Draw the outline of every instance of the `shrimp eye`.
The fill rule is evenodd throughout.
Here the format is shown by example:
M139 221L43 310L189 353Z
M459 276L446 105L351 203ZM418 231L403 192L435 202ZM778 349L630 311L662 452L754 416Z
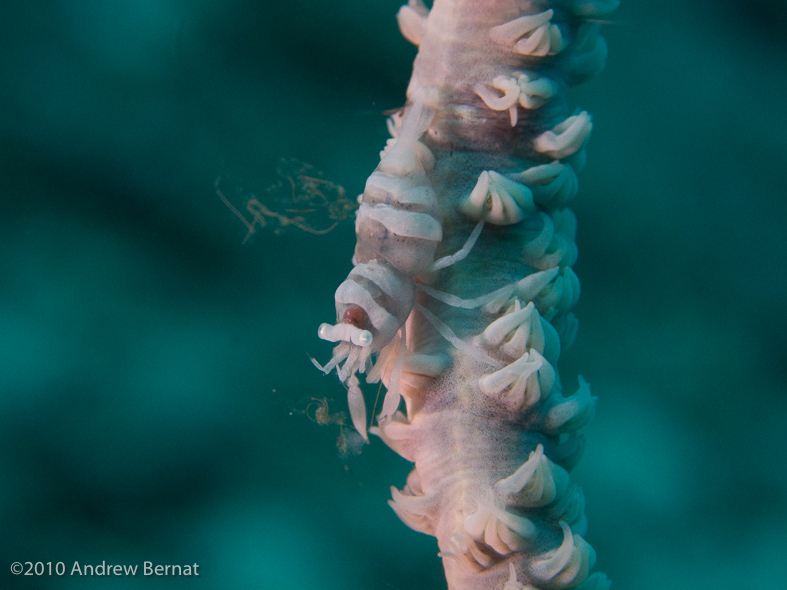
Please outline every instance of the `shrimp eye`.
M345 311L342 317L342 322L353 326L364 330L368 317L365 310L356 304L351 304Z

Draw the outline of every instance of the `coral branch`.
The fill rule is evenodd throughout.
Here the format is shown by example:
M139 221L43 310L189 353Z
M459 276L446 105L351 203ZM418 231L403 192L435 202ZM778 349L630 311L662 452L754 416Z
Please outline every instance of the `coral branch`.
M572 343L578 325L571 311L579 298L579 281L571 267L576 259L576 217L564 206L577 195L577 171L581 168L592 123L588 112L569 113L563 93L601 70L607 49L594 18L615 9L618 0L505 1L501 0L435 0L430 11L420 0L411 0L397 15L402 34L419 47L404 109L388 120L392 136L360 199L356 223L355 268L336 291L336 325L322 324L320 337L338 343L325 372L335 369L347 388L353 424L366 439L366 408L356 373L368 373L367 382L381 381L389 389L376 425L368 429L415 466L402 492L393 489L391 506L407 526L436 537L450 590L609 589L605 575L591 572L596 554L585 539L584 495L568 476L585 446L578 431L592 419L596 401L581 376L577 392L566 397L557 367L561 350Z

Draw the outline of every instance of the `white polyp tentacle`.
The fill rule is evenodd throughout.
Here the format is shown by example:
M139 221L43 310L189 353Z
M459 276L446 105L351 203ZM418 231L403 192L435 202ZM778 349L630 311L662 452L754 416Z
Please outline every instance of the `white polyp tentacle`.
M461 249L454 254L443 257L437 260L429 267L424 272L434 272L452 265L464 259L472 249L476 242L483 228L484 220L482 219L477 224L469 236Z
M478 343L486 348L496 348L511 359L518 359L529 350L536 350L547 359L550 365L555 363L560 355L560 340L556 331L539 313L532 301L523 308L519 298L515 298L513 303L503 315L489 325L478 337Z
M525 218L526 214L533 212L535 208L532 193L526 185L514 181L490 169L481 173L474 188L460 203L459 208L466 215L472 219L480 219L496 225L508 225L516 223Z
M561 344L561 348L566 349L570 347L576 339L578 328L578 321L573 313L555 317L551 322L557 333Z
M473 88L478 95L490 109L500 111L507 110L518 103L520 92L520 88L515 77L501 75L494 78L491 84L492 88L502 91L503 95L499 96L485 84L478 84Z
M519 358L528 350L528 342L531 338L531 327L534 325L540 327L540 322L536 321L532 326L530 322L527 324L518 326L508 340L499 347L500 351L508 357L514 359ZM533 343L531 348L537 348L539 344Z
M561 521L560 526L563 532L563 541L558 548L544 553L540 558L533 561L530 566L531 573L538 581L558 587L567 587L575 585L576 581L584 578L595 561L595 552L581 536L572 533L571 529L565 522Z
M596 397L591 395L589 385L580 374L578 378L579 386L576 392L568 397L557 396L548 398L546 414L538 426L539 430L549 435L553 435L574 432L585 426L592 418L595 412Z
M576 220L572 212L568 209L554 211L552 217L544 212L539 212L539 219L531 218L526 222L525 231L525 239L522 249L522 260L530 266L542 270L557 267L571 267L576 260L577 250L575 241L576 231Z
M536 347L552 367L556 367L561 351L561 343L559 335L555 328L544 317L539 314L538 317L540 330L534 328L533 331L543 335L543 350L540 346ZM532 336L531 339L535 340Z
M483 305L484 312L493 315L498 314L503 307L512 303L512 297L517 297L524 301L532 301L557 277L560 271L558 268L553 268L542 271L533 273L525 277L518 282L498 290L483 298L488 299L479 304L479 306Z
M465 520L464 530L474 541L492 546L499 554L504 555L525 548L525 541L533 538L537 532L537 528L531 520L521 515L510 512L504 508L498 507L494 501L485 501L480 504L478 509ZM506 538L500 538L502 532ZM505 535L504 530L510 534ZM515 536L509 535L513 532Z
M531 544L538 533L538 527L532 520L518 510L512 510L493 493L490 489L475 498L476 509L464 521L463 529L459 534L457 540L462 553L482 566L487 556L479 548L485 546L492 548L499 556L505 556L514 552L526 550Z
M533 146L536 151L557 159L569 156L577 152L582 148L592 129L592 120L587 111L583 111L577 115L573 115L551 129L534 138Z
M538 381L538 372L544 362L543 358L534 351L524 353L518 360L492 373L484 375L478 379L478 384L481 391L491 398L498 399L507 407L512 410L518 410L532 406L540 400L541 393Z
M509 110L510 123L512 127L516 126L518 119L517 105L520 95L520 89L516 79L512 77L504 76L498 76L492 80L492 87L503 92L503 96L497 96L496 93L487 86L483 84L477 84L474 88L476 93L490 109L497 111Z
M537 351L547 359L550 365L556 362L560 352L560 341L557 333L551 325L540 315L532 301L523 308L519 299L515 297L514 302L502 316L490 324L477 338L478 343L487 348L496 348L510 358L518 359L529 349Z
M501 346L519 327L530 323L530 315L534 308L533 302L529 302L525 308L522 308L520 300L518 298L514 300L514 305L502 316L493 322L484 330L480 336L481 343L489 347L495 348Z
M577 256L577 246L574 239L567 237L562 231L557 231L553 241L546 255L541 260L534 263L534 267L541 268L554 266L567 267L571 267L576 262Z
M569 433L568 435L559 439L559 443L555 446L550 454L551 459L569 472L577 465L581 457L585 447L585 438L575 433Z
M552 215L556 233L562 234L568 239L572 241L576 239L577 222L576 217L572 210L567 208L555 211L554 211Z
M585 515L585 499L581 488L576 485L570 485L563 495L545 510L545 514L554 521L563 521L571 527L574 532L580 535L586 534L587 530L587 519Z
M401 7L396 16L399 27L402 34L405 38L416 46L420 44L426 29L429 11L421 0L409 0L408 4Z
M569 267L564 267L559 270L559 275L539 293L535 301L536 305L540 312L546 319L551 320L556 314L565 314L575 306L578 300L580 293L580 283L574 271Z
M523 260L527 263L532 265L532 262L544 256L552 242L555 232L554 223L552 217L543 212L539 212L539 219L541 226L538 233L527 233L528 238L522 247L523 256ZM529 235L533 235L532 239Z
M553 55L561 51L563 47L563 39L558 27L550 23L554 11L550 9L541 13L523 16L503 24L491 28L489 34L491 39L498 44L509 47L522 55L539 56Z
M602 71L606 63L608 51L606 41L600 33L600 23L587 22L581 24L578 28L575 39L572 45L572 51L560 62L560 67L568 76L571 83L578 84L588 80Z
M569 486L569 475L564 469L551 461L544 455L543 445L539 444L536 449L530 453L528 460L519 467L512 475L498 481L494 486L494 492L497 498L508 506L519 508L532 508L546 506L565 496Z
M461 557L464 561L465 566L469 568L479 569L486 569L492 566L494 557L486 551L482 551L479 547L479 543L483 543L483 537L477 542L467 535L463 535L461 544L457 542L457 549L461 552Z
M548 209L559 209L575 197L578 190L578 182L574 168L568 164L556 161L551 163L532 167L521 172L508 175L511 179L527 185L533 193L535 202Z
M560 546L543 554L540 559L534 561L531 565L531 572L540 580L546 582L550 581L554 578L568 565L574 551L574 536L570 528L565 522L561 521L559 524L563 534L563 539Z
M525 546L524 542L516 542L512 543L513 546L509 545L501 534L501 532L507 530L507 527L497 519L491 518L486 523L483 535L483 542L493 548L499 555L507 555ZM512 535L515 540L517 538Z
M562 160L563 163L568 164L573 168L576 174L581 173L585 166L587 162L587 152L583 145L582 149L571 155L564 157Z
M533 72L516 72L511 76L499 75L492 80L491 86L479 83L474 88L476 93L490 109L497 111L509 110L511 126L516 126L518 119L517 105L527 109L534 109L540 107L557 92L557 85L552 81ZM496 90L502 92L502 96L497 95Z
M517 83L519 87L519 103L523 108L530 109L538 108L557 93L558 88L556 83L548 78L529 71L525 71L517 74Z
M557 379L557 373L552 365L537 349L533 348L530 352L532 357L540 358L542 363L538 373L538 385L542 395L548 395L552 390Z
M548 55L554 55L560 52L565 47L565 42L560 27L556 25L550 25L549 30L549 42Z

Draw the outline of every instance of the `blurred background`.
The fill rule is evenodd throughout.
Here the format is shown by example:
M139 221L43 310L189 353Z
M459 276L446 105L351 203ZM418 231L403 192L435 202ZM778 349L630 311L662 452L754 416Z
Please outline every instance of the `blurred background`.
M360 192L387 137L382 111L401 106L415 49L399 36L394 16L401 0L256 2L251 0L4 0L0 8L0 588L15 589L170 588L294 590L439 590L445 588L434 539L409 531L386 505L390 485L402 486L410 466L376 440L358 456L343 457L336 445L339 426L318 424L318 407L343 411L346 396L336 377L321 377L308 358L329 359L331 347L316 337L317 325L333 318L333 292L349 271L354 237L349 220L322 236L271 222L243 243L248 229L213 189L219 176L231 202L283 182L276 169L281 157L307 162L352 197ZM585 488L591 542L617 590L784 588L787 518L785 297L787 293L785 223L787 6L779 0L691 0L670 4L633 0L623 3L605 30L611 53L605 73L574 92L574 103L593 113L595 127L575 209L579 220L580 334L560 361L567 384L582 373L599 399L584 458L573 477ZM200 564L200 578L12 576L11 561L140 564Z

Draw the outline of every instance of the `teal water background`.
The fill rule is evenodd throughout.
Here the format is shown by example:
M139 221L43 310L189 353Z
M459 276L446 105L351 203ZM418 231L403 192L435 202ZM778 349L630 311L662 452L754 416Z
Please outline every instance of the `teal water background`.
M351 222L324 236L262 230L244 245L245 228L213 192L216 176L231 174L254 188L273 182L278 158L291 157L310 163L355 196L376 164L387 135L382 111L401 105L415 49L399 36L394 17L399 1L93 0L5 0L0 8L0 515L0 589L87 589L438 590L445 587L434 540L406 529L386 505L390 485L402 486L410 466L377 441L346 461L336 450L337 427L314 424L305 414L312 398L328 398L330 411L344 409L343 390L335 378L320 377L307 355L326 361L331 348L316 338L316 327L333 317L333 292L349 270L354 238ZM574 92L574 103L593 114L595 126L575 208L579 222L580 331L576 345L560 359L567 387L582 373L600 399L583 460L573 475L586 492L591 542L617 590L787 588L786 391L787 202L783 172L787 167L786 9L777 0L663 3L630 1L624 3L605 30L611 53L605 73ZM95 564L200 564L200 578L144 577L12 576L13 561Z

